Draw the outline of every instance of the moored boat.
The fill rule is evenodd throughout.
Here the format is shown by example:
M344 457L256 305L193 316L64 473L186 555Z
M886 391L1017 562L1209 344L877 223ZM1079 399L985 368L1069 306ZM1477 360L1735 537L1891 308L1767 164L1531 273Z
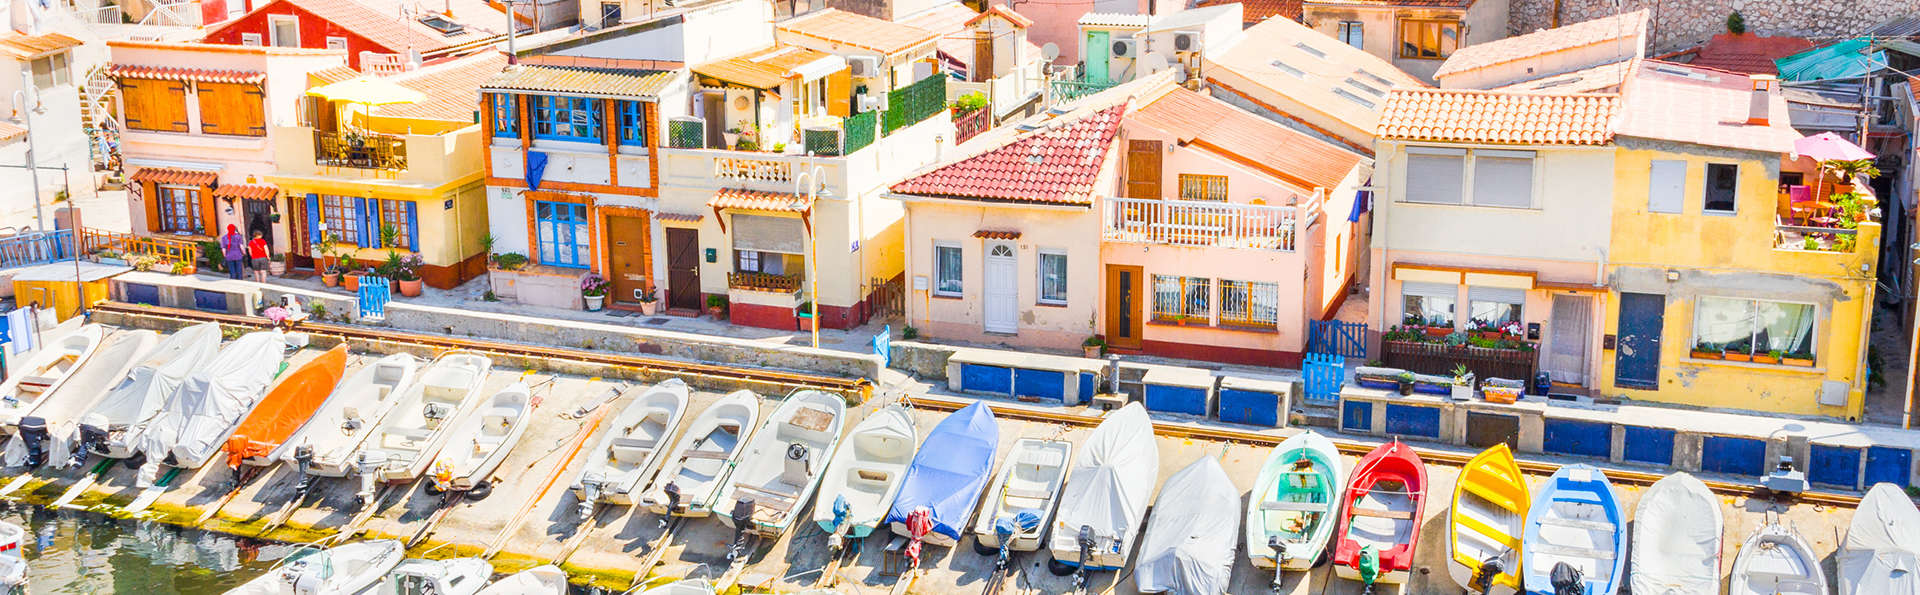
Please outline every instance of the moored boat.
M352 468L353 456L374 427L382 420L408 386L413 383L421 361L408 353L385 356L361 368L338 384L321 407L267 458L300 466L304 474L325 477L344 477Z
M18 368L11 371L5 381L0 383L0 427L11 433L24 416L45 398L55 394L89 359L102 343L106 335L104 327L96 324L87 324L65 336L51 341L39 348Z
M362 480L359 498L364 503L374 496L375 483L413 481L424 472L450 437L450 429L482 400L481 389L491 369L491 360L474 352L457 351L443 354L421 371L416 381L404 389L389 412L365 439L354 465Z
M1138 591L1145 593L1177 593L1185 595L1218 595L1226 592L1230 585L1240 520L1240 492L1215 457L1203 456L1167 479L1143 536L1134 572Z
M136 453L138 433L134 428L158 411L192 372L206 363L219 352L221 336L219 324L203 323L176 330L162 341L118 384L112 387L100 400L77 415L80 426L79 448L113 458L126 458Z
M743 449L734 468L722 485L716 507L722 510L734 511L744 502L752 502L750 530L767 535L783 534L808 503L839 444L846 415L845 400L841 396L817 390L799 390L789 395L763 422ZM731 528L738 522L732 515L721 515L722 522Z
M990 407L980 401L947 415L928 434L905 473L901 486L884 522L893 533L913 540L912 550L915 564L921 543L950 547L958 543L991 472L998 444L999 427Z
M62 384L58 392L40 400L25 417L38 419L38 423L30 425L47 429L46 433L30 432L21 435L27 441L26 448L29 453L41 453L60 464L72 458L75 463L84 462L86 451L77 449L79 456L74 458L73 447L77 438L77 417L105 397L112 388L120 384L160 343L159 335L152 330L121 330L108 335L87 361L73 372L72 377Z
M1077 568L1085 571L1114 570L1123 567L1135 551L1147 508L1152 504L1159 467L1159 458L1151 421L1142 403L1135 401L1108 415L1087 438L1073 460L1048 539L1052 559L1050 571L1063 575Z
M1448 517L1448 572L1456 584L1475 593L1510 595L1521 589L1521 554L1526 515L1531 501L1529 487L1508 446L1502 443L1488 448L1474 457L1462 469L1456 482Z
M1370 585L1378 583L1404 584L1409 577L1418 543L1419 525L1423 517L1428 487L1424 463L1411 447L1395 440L1381 445L1363 457L1355 466L1343 496L1345 507L1335 534L1331 558L1338 576Z
M25 529L21 526L8 522L0 522L0 589L9 593L24 593L29 585L27 576L28 566L22 547L26 537Z
M1836 557L1840 595L1920 595L1920 538L1920 512L1901 487L1888 483L1879 483L1872 486L1856 508L1844 540Z
M1730 570L1727 595L1827 595L1831 592L1819 557L1805 540L1790 526L1771 520L1744 541Z
M870 414L852 429L828 466L822 480L813 515L814 522L834 540L848 537L859 539L869 536L884 518L901 486L904 475L915 454L918 444L918 432L906 408L896 404L883 407Z
M273 460L268 456L309 419L333 392L346 370L347 347L343 342L288 374L261 399L233 430L225 445L228 466L237 470L244 461L256 466L270 464Z
M480 591L478 595L566 595L568 586L567 576L559 567L549 564L521 571L493 582Z
M1072 443L1067 441L1024 438L1015 442L994 477L972 532L983 555L998 555L1002 552L1038 550L1041 538L1053 518L1072 455Z
M1534 498L1528 514L1522 549L1523 586L1529 595L1554 595L1577 585L1585 595L1611 595L1616 592L1625 566L1627 537L1623 515L1610 483L1600 470L1584 464L1561 466L1543 485Z
M351 543L325 548L309 545L281 560L264 574L230 591L227 595L355 595L375 584L404 560L404 548L400 542L392 540L372 540Z
M1276 569L1276 583L1280 571L1308 571L1323 555L1338 520L1338 512L1347 480L1344 458L1329 440L1314 431L1307 430L1284 441L1274 448L1262 466L1247 506L1245 524L1247 550L1250 561L1255 567Z
M1723 521L1718 498L1699 480L1684 472L1676 472L1657 481L1641 495L1634 518L1631 554L1630 591L1636 595L1717 595L1720 591L1720 559Z
M482 558L465 557L440 560L414 559L404 560L394 567L369 595L473 595L482 589L493 572L493 566Z
M446 444L437 455L432 469L430 491L465 491L470 499L483 499L491 490L491 476L524 434L532 412L531 391L524 383L514 383L491 396L477 409L454 421Z
M722 484L733 467L735 459L758 425L761 397L750 391L740 390L729 394L705 409L693 420L666 458L660 471L643 497L644 504L655 514L701 517L710 515Z
M632 400L611 422L588 455L588 459L572 490L579 503L579 515L582 520L588 519L596 505L602 503L625 506L632 506L638 499L642 483L655 469L672 444L688 406L689 388L684 381L674 378L657 383Z
M206 463L218 450L240 419L258 402L282 367L286 353L285 335L277 330L246 334L228 343L210 363L191 374L141 432L139 449L148 459L141 472L141 487L151 486L160 465L193 470Z

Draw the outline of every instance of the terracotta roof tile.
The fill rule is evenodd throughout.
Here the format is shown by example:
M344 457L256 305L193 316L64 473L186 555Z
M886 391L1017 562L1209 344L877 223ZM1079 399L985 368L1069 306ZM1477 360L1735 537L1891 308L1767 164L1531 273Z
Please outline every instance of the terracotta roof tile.
M505 53L489 51L393 76L391 81L420 92L429 98L422 103L389 105L376 108L377 114L385 116L467 122L472 120L474 111L480 107L478 88L507 65Z
M1129 123L1149 126L1174 135L1182 142L1207 150L1239 157L1242 163L1310 191L1314 188L1334 188L1363 160L1361 155L1238 108L1214 98L1181 88L1175 88L1125 117Z
M726 209L778 212L802 212L812 209L812 198L788 193L769 192L731 188L725 188L718 191L708 202L709 207L717 210Z
M435 8L451 8L451 13L433 12L420 17L437 17L462 26L463 30L450 35L416 20L405 20L400 17L403 8L414 3L395 0L284 0L290 4L396 52L410 50L431 51L505 34L508 20L504 11L492 7L482 0L456 0L444 7L440 1L429 5ZM228 26L243 21L235 18Z
M673 80L674 73L669 71L621 70L519 64L507 67L487 80L480 88L496 90L568 93L607 96L652 97Z
M1093 112L1079 118L1013 137L1005 144L945 165L895 184L890 189L896 193L964 199L1091 206L1094 200L1093 191L1117 136L1127 106L1123 103Z
M917 27L882 20L836 9L828 8L776 24L776 32L793 34L851 46L890 55L899 53L934 40L937 34Z
M1753 90L1751 76L1685 65L1648 60L1641 62L1627 83L1619 135L1683 142L1709 146L1784 153L1792 150L1792 142L1801 136L1791 128L1786 99L1776 94L1770 97L1767 125L1748 124Z
M7 31L0 34L0 50L16 58L28 58L48 53L72 48L83 44L82 40L57 32L50 32L37 35L25 35L17 32Z
M1483 68L1527 58L1634 36L1645 36L1649 12L1645 9L1635 11L1468 46L1457 49L1435 73L1436 77Z
M661 221L690 222L698 222L703 220L705 216L701 214L686 214L670 212L657 212L652 215L653 219Z
M1812 48L1814 43L1804 38L1785 36L1761 36L1749 33L1738 35L1724 33L1715 35L1707 42L1696 48L1694 59L1688 64L1745 74L1779 74L1774 60L1796 54Z
M1018 231L996 230L989 230L984 229L974 232L971 237L983 239L1006 240L1014 240L1022 237L1022 232Z
M1244 26L1252 26L1273 17L1278 17L1298 21L1302 16L1302 0L1200 0L1194 7L1205 7L1236 3L1242 6L1243 14L1242 18Z
M279 191L278 187L270 185L244 184L224 184L212 190L212 196L216 198L265 200L275 198Z
M113 64L106 73L112 78L128 78L225 83L262 83L266 77L265 72L251 71L221 70L190 68L181 68L127 64Z
M767 48L742 55L706 63L692 67L692 72L697 75L710 77L754 88L770 90L778 87L792 77L797 76L795 69L829 56L825 53L795 46L782 46L777 48Z
M11 141L18 138L24 137L27 132L27 128L8 122L0 121L0 142Z
M130 176L128 180L144 182L152 182L162 184L203 185L209 185L217 181L217 174L211 171L158 167L149 167L140 169Z
M1517 144L1599 145L1611 141L1621 109L1621 97L1615 94L1539 94L1467 90L1420 89L1395 89L1387 96L1377 133L1380 137L1405 140Z

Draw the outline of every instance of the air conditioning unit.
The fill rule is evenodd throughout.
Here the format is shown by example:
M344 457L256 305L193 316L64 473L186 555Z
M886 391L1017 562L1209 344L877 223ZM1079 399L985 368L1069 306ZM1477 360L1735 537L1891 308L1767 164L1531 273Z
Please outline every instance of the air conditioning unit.
M1189 52L1198 50L1200 45L1200 38L1198 34L1192 33L1179 33L1174 36L1173 44L1176 51L1185 52Z
M872 56L854 56L847 59L852 76L866 78L878 77L880 73L880 58Z
M1112 41L1111 50L1111 55L1115 58L1135 58L1138 54L1138 42L1131 39L1121 39Z

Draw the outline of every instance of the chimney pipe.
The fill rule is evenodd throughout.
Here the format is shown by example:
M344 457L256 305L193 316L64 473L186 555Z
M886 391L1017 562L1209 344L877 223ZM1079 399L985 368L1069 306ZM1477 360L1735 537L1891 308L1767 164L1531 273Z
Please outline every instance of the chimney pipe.
M1767 126L1770 122L1771 95L1777 88L1777 79L1774 75L1760 74L1751 74L1750 79L1752 87L1749 114L1746 124L1750 125Z

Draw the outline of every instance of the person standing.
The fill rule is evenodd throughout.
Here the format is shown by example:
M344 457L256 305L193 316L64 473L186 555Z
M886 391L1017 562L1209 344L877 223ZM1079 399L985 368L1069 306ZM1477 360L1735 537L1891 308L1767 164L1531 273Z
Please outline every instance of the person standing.
M243 263L245 243L242 237L238 232L236 225L230 224L227 227L227 232L220 240L224 258L230 279L237 280L241 279L241 268Z
M248 263L255 281L265 283L268 273L270 257L269 247L261 231L253 231L251 240L247 244Z

